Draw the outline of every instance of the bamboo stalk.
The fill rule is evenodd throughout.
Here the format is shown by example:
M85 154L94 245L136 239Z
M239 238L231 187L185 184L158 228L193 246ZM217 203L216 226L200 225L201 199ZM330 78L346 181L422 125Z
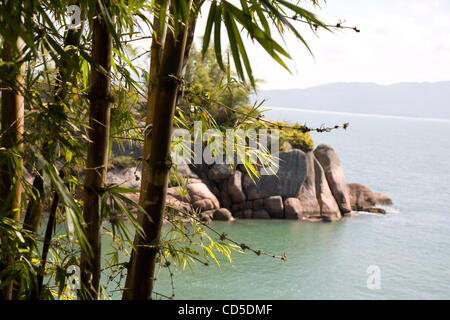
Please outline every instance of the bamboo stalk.
M24 129L24 98L20 91L24 85L24 80L22 76L24 69L23 64L18 71L12 75L10 85L3 86L9 89L2 89L1 106L2 104L1 117L1 126L2 130L1 145L6 149L16 148L20 152L22 149L22 140ZM16 222L20 222L21 216L21 208L22 186L17 176L22 174L23 166L23 159L18 159L19 168L15 168L16 172L11 172L11 168L14 168L10 159L2 160L2 165L0 169L0 208L9 214ZM16 42L11 44L5 39L3 44L2 59L5 63L9 61L21 64L21 50L24 44L21 38L16 37ZM3 299L10 300L13 298L13 288L15 281L11 280L3 289ZM8 266L14 265L15 256L10 254L6 258Z
M127 276L127 299L138 300L151 299L154 283L154 275L159 248L159 244L165 208L165 201L169 172L171 165L170 155L171 137L171 131L179 89L179 80L182 75L183 63L186 52L189 30L189 17L187 17L184 27L177 39L172 32L168 33L164 45L159 74L151 95L152 99L147 106L151 108L153 122L151 136L146 135L144 145L143 178L141 188L140 203L149 216L140 214L139 221L145 233L145 237L137 236L135 240L135 253L131 263L132 272ZM192 0L188 3L191 8Z
M81 258L81 283L82 287L80 298L85 299L97 299L100 280L101 262L101 217L99 204L104 191L108 158L108 149L110 130L110 119L111 85L109 75L102 72L93 67L91 73L90 107L88 135L89 139L84 188L84 206L85 234L90 247L90 252L82 251ZM112 50L112 36L103 18L99 13L93 23L92 57L96 63L109 73L111 68Z

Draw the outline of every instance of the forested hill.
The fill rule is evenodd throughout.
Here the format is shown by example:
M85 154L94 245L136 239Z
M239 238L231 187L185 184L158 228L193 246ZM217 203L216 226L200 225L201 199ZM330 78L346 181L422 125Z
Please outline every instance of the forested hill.
M335 83L303 89L271 90L260 91L257 96L258 100L266 99L265 106L322 110L340 112L350 112L402 116L439 118L450 119L450 81L445 82L425 83L401 83L390 85L380 85L373 83Z

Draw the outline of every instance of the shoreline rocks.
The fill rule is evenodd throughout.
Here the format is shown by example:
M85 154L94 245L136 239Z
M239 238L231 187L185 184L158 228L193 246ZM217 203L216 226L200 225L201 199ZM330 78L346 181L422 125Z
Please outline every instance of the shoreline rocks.
M342 214L345 215L347 213L351 212L350 200L346 182L344 172L341 163L334 150L328 145L321 144L314 151L314 155L322 168L324 173L330 189L337 204Z
M363 185L355 183L350 183L352 184L348 184L349 193L350 197L350 201L352 210L357 211L362 211L374 213L379 213L384 214L387 212L381 208L377 208L376 205L393 205L392 200L387 196L377 192L374 192L368 188Z
M322 144L314 150L306 153L298 149L282 151L274 155L280 159L277 175L262 175L258 178L252 179L242 166L232 169L229 165L217 164L211 166L203 165L196 168L192 168L186 164L179 165L178 174L183 182L183 176L189 177L184 193L177 187L168 188L166 202L171 206L187 211L199 210L202 221L208 222L212 220L231 221L238 219L282 219L331 222L339 220L346 216L350 216L352 211L365 211L384 215L385 210L376 205L392 205L392 200L383 194L375 192L360 184L354 183L347 184L341 163L337 155L331 146Z
M382 194L374 192L360 184L346 183L343 167L337 155L331 146L322 144L313 151L306 153L298 149L292 149L288 151L282 151L275 155L280 159L277 175L261 175L259 179L251 178L249 174L240 168L233 170L230 166L221 164L201 167L207 171L197 175L202 177L187 185L188 194L183 197L177 196L174 188L168 188L168 199L176 200L178 205L184 208L190 208L202 211L202 218L206 221L214 220L255 219L287 219L330 222L339 220L345 216L350 216L352 211L364 211L383 214L385 210L375 206L379 204L386 205L392 204L391 199Z

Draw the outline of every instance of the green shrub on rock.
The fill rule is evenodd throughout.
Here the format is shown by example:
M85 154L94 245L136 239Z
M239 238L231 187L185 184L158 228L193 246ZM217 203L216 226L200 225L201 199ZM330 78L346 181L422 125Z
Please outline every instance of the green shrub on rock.
M286 124L282 122L276 123L281 126L280 135L280 147L285 142L289 142L293 148L300 149L306 152L312 151L314 148L314 142L310 134L294 127L292 128L285 128Z

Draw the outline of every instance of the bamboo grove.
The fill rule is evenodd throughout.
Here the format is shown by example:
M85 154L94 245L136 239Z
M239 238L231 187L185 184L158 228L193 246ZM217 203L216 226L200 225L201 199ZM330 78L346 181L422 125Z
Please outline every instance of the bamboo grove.
M188 221L175 219L177 208L166 207L165 200L170 171L175 168L171 159L171 134L174 127L190 127L192 119L200 119L205 127L218 126L205 107L186 115L180 107L186 100L188 88L184 79L195 35L202 36L200 55L212 54L228 84L233 83L253 89L256 85L246 48L249 42L262 47L268 56L287 69L286 60L291 58L279 40L289 32L299 40L297 45L309 48L302 33L330 29L310 11L302 9L302 1L276 0L150 0L93 0L81 1L61 0L2 0L0 6L1 61L0 66L1 95L0 204L0 299L71 299L66 280L68 265L79 265L81 272L81 287L77 293L78 299L101 299L110 297L108 282L115 281L123 299L151 299L159 296L154 289L155 278L161 269L182 268L195 262L207 264L219 254L231 259L231 253L250 249L202 224L195 213L182 213ZM143 156L140 160L142 175L140 191L108 183L106 176L113 142L122 145L134 139L143 140ZM268 124L260 121L257 107L241 109L237 116L252 121L240 121L237 125L245 128ZM143 39L151 39L151 46L142 54L137 54L130 43ZM101 249L106 237L111 237L113 250L106 262ZM147 59L148 70L134 63L137 58ZM196 30L201 17L207 22L203 30ZM127 195L139 193L139 203L133 202ZM143 100L141 115L136 116L136 105ZM245 168L254 172L253 163L248 163ZM319 7L319 1L311 0L307 3ZM163 228L164 219L168 220L168 228Z

